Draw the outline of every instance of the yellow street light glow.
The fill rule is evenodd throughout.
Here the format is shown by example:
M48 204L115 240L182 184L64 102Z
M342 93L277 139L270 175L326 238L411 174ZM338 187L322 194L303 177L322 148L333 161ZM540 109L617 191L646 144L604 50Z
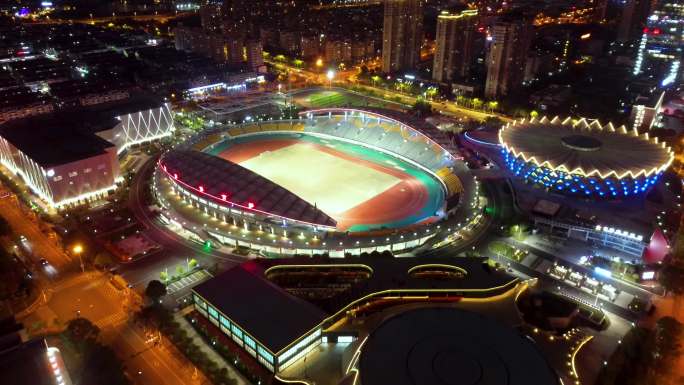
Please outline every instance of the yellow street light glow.
M83 248L82 245L78 244L72 248L72 250L75 254L79 254L83 252Z
M323 65L323 60L320 58L318 58L315 63L316 66L318 67L322 67Z

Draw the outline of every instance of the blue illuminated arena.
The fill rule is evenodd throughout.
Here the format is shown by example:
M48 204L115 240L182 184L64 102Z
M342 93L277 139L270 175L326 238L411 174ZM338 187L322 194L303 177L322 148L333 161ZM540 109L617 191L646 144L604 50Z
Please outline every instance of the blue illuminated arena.
M551 120L543 119L510 123L499 132L499 138L503 160L509 170L516 176L531 184L563 194L600 199L621 199L646 193L658 180L664 171L672 162L674 155L671 149L644 134L628 130L623 126L615 129L611 124L602 125L595 121L591 123L584 119L576 120L555 118Z

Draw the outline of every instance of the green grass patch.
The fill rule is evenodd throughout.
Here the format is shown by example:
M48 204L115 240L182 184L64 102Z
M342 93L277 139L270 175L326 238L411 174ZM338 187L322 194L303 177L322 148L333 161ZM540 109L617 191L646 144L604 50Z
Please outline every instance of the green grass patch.
M488 250L492 253L497 256L504 257L519 262L523 260L528 253L527 251L518 249L510 245L503 242L497 241L493 241L488 246Z

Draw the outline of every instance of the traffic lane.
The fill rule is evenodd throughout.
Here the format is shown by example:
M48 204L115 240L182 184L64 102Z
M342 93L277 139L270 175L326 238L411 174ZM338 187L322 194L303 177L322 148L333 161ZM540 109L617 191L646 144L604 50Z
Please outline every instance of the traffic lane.
M114 350L123 360L131 379L138 384L173 385L183 385L193 383L191 376L184 374L188 368L169 352L147 342L143 331L129 322L121 326L113 334L111 345Z
M25 246L28 254L34 263L39 263L40 259L44 258L52 265L58 269L63 267L71 262L71 257L65 254L56 243L56 241L49 238L39 227L37 221L40 219L30 212L25 212L16 197L0 199L0 212L10 225L17 236L22 236L26 237L27 243Z

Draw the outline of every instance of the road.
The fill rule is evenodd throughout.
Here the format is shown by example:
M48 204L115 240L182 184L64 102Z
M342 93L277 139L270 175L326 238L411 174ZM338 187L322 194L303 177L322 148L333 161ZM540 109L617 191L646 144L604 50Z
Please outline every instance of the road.
M135 384L173 385L206 384L210 383L199 370L194 367L168 340L157 333L146 332L139 326L132 322L128 322L114 329L110 330L103 336L106 341L123 361L129 376Z
M61 331L71 319L78 317L87 318L101 329L102 340L105 344L110 345L124 362L129 374L137 384L176 385L208 383L200 373L195 373L194 366L190 363L166 341L160 344L150 343L149 333L135 323L133 315L141 304L141 297L136 292L123 288L116 288L110 282L108 275L100 272L87 272L73 275L68 278L62 279L51 286L50 294L43 304L21 321L28 327L31 334L53 333ZM155 341L159 339L159 333L154 333Z
M59 244L56 235L51 238L48 234L52 233L51 229L44 225L44 232L39 224L40 219L32 212L27 209L19 202L17 197L7 189L0 187L0 215L8 221L13 231L18 236L25 236L27 240L21 243L25 253L30 256L31 260L34 264L39 265L39 259L43 258L47 260L49 264L59 271L72 262L73 258L65 253Z
M384 95L387 100L397 98L404 104L413 105L418 98L414 96L398 92L394 90L366 85L353 80L357 70L350 70L335 73L335 78L331 83L326 77L326 73L319 73L289 65L285 63L271 60L267 60L267 63L281 69L287 70L305 79L314 84L331 85L347 87L352 86L358 87L366 90L372 92L377 95ZM459 118L465 117L471 119L482 121L490 117L496 117L505 122L511 121L512 119L504 115L480 110L476 110L462 107L453 102L428 101L433 108L441 113Z

